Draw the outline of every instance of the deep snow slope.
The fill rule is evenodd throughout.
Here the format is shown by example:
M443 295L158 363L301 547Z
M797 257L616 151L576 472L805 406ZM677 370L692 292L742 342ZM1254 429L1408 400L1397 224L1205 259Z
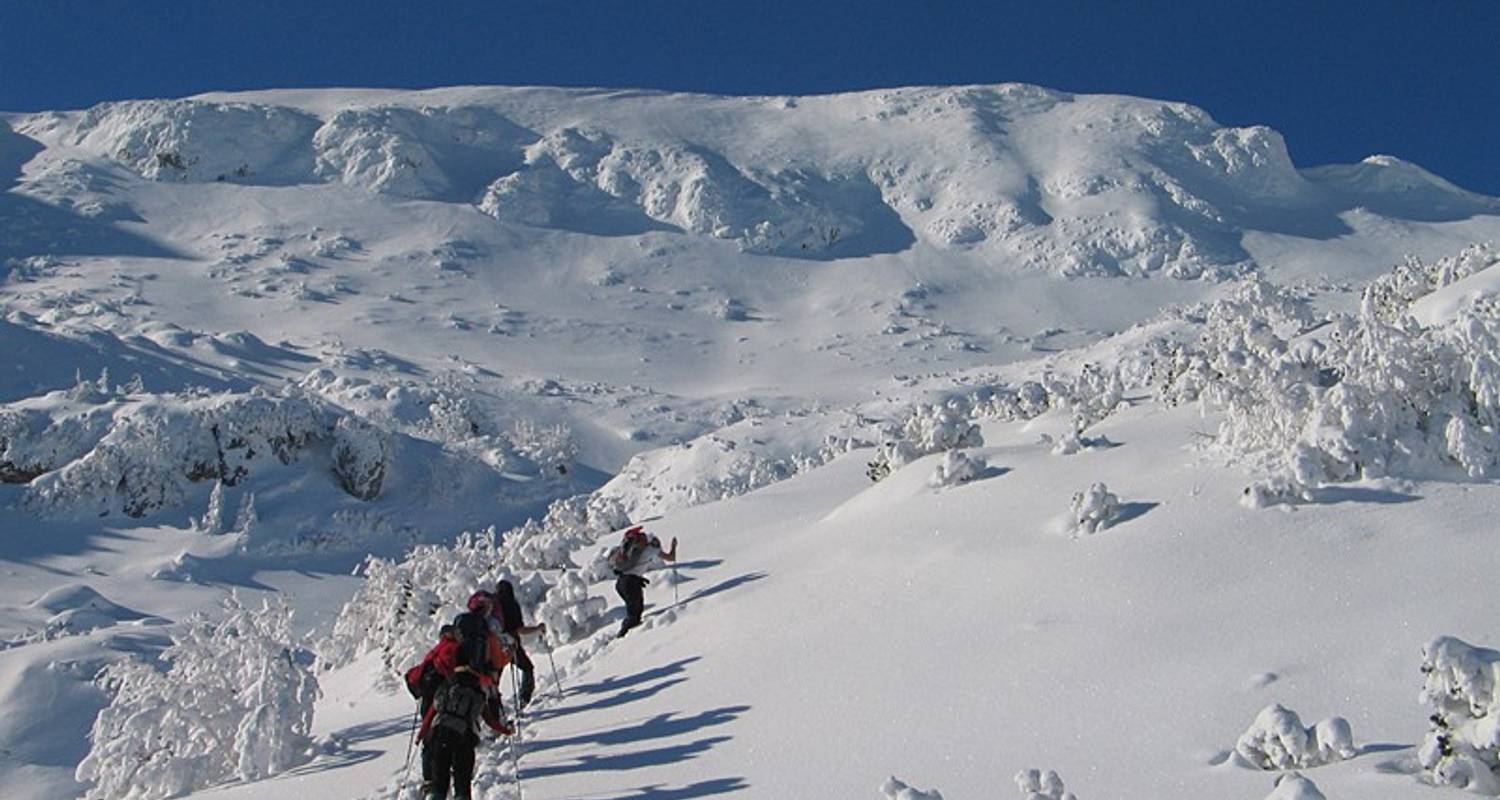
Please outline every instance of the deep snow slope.
M105 662L158 653L190 612L211 610L226 590L291 596L300 629L326 634L362 559L540 515L551 500L597 489L684 539L690 556L675 621L612 645L595 636L558 655L577 692L540 713L523 773L544 797L873 796L887 772L958 797L996 794L1019 767L1058 768L1080 797L1260 796L1265 776L1217 764L1260 707L1278 698L1313 719L1338 712L1374 750L1333 771L1344 796L1407 797L1418 790L1390 743L1410 746L1412 649L1440 632L1497 640L1478 620L1488 551L1471 537L1493 505L1488 483L1368 486L1291 514L1240 508L1245 476L1183 449L1213 424L1152 405L1108 420L1103 430L1122 446L1055 458L1030 426L992 421L982 481L947 491L929 489L930 457L873 486L863 474L870 450L913 404L968 386L1109 360L1108 338L1175 306L1223 296L1234 279L1257 273L1337 310L1355 307L1361 284L1412 255L1430 261L1500 235L1500 204L1391 157L1298 170L1274 130L1224 128L1190 105L1011 84L802 97L717 97L646 92L477 87L234 93L0 117L0 677L0 783L16 798L74 797L89 724L107 698L90 680ZM399 770L401 702L367 695L374 667L362 662L328 674L316 722L323 755L288 779L355 797L390 796ZM1105 478L1136 517L1098 537L1074 540L1052 528L1072 494ZM1495 279L1486 272L1429 300L1419 313L1444 318ZM1480 557L1422 562L1418 529ZM1433 581L1455 588L1452 603L1401 604ZM275 782L232 789L243 796L280 796Z

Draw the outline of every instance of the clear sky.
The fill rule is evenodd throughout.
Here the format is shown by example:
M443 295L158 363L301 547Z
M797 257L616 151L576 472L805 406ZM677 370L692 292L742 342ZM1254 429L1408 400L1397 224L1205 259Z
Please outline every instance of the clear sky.
M219 89L337 86L424 87L463 84L635 87L740 94L817 93L905 85L1023 81L1075 92L1114 92L1192 102L1226 124L1268 124L1284 133L1298 165L1353 161L1376 152L1406 157L1467 188L1500 196L1500 4L1495 0L1435 0L1339 2L1263 0L1035 0L1029 3L865 0L583 0L427 0L346 2L266 0L0 0L0 109L14 111L82 107L109 99L178 96Z

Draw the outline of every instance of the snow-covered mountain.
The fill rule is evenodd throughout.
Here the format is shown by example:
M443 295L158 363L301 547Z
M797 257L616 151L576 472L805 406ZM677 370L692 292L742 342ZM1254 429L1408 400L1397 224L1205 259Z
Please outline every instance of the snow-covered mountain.
M1495 266L1500 204L1390 156L1299 170L1276 131L1225 127L1190 105L1020 86L913 88L816 97L721 96L491 87L401 91L295 90L109 103L88 110L0 115L0 781L18 798L77 796L75 769L89 752L88 732L123 682L147 680L127 655L153 661L167 644L183 675L214 639L240 629L186 622L192 610L245 618L228 591L286 596L314 640L324 699L287 737L220 742L238 763L178 762L152 728L163 708L134 717L118 703L93 729L123 742L78 773L109 792L183 791L238 777L262 779L302 760L312 734L313 764L226 791L246 798L296 792L393 797L399 783L403 698L371 694L470 586L508 574L558 633L571 695L543 708L526 734L527 797L876 796L890 772L957 797L1009 794L1010 776L1025 767L1056 767L1078 797L1264 797L1273 782L1256 769L1271 728L1302 728L1258 709L1281 701L1310 715L1347 717L1359 747L1349 751L1336 723L1322 751L1266 757L1348 797L1411 797L1451 766L1410 751L1424 732L1420 647L1441 634L1500 642L1500 629L1485 620L1496 435ZM595 556L612 528L663 514L660 531L685 543L679 595L639 636L611 643L602 598L618 605ZM485 798L511 797L508 749L486 755ZM155 746L154 778L134 778L119 765ZM305 703L304 682L244 713ZM1036 797L1064 791L1040 774L1020 776ZM1474 651L1429 652L1429 665L1477 659ZM284 619L254 636L290 636Z

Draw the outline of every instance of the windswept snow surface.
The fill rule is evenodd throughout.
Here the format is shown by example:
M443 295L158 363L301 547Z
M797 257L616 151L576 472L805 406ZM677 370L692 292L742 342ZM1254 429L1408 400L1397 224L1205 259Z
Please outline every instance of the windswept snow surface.
M1327 796L1378 799L1444 795L1420 778L1422 646L1443 635L1494 648L1494 484L1451 469L1306 488L1300 505L1252 511L1239 502L1255 467L1212 445L1220 409L1160 402L1118 382L1122 353L1154 336L1198 337L1201 308L1250 274L1295 291L1318 313L1358 309L1364 284L1412 256L1441 268L1388 280L1384 297L1429 327L1456 326L1500 288L1490 250L1465 248L1500 238L1500 204L1394 158L1298 170L1274 130L1224 127L1186 104L1006 84L805 97L718 97L650 92L468 87L424 91L296 90L112 103L85 110L0 115L0 727L0 785L8 799L75 797L90 724L109 698L92 678L120 657L156 658L193 612L213 613L226 593L285 595L315 645L359 585L358 565L493 525L502 533L566 496L594 492L683 546L679 586L659 575L645 627L611 642L619 605L585 546L567 580L615 607L555 653L566 696L540 699L517 754L528 798L877 797L888 776L959 799L1011 795L1018 769L1054 768L1078 797L1264 797L1276 779L1233 758L1236 740L1261 709L1279 704L1315 719L1343 717L1357 737L1352 758L1305 770ZM312 761L278 777L200 793L253 800L291 796L391 799L401 784L411 704L380 691L382 661L367 657L320 672ZM1074 494L1097 484L1116 498L1093 535L1069 535ZM482 758L484 800L513 796L512 753L490 745ZM1482 419L1454 434L1480 475L1494 461ZM1298 335L1280 367L1329 348L1316 328ZM1460 402L1436 388L1444 419L1495 406L1488 395ZM1474 387L1490 387L1493 364L1468 349ZM533 644L542 690L555 694L543 649ZM1074 376L1089 396L1053 392L1060 376Z

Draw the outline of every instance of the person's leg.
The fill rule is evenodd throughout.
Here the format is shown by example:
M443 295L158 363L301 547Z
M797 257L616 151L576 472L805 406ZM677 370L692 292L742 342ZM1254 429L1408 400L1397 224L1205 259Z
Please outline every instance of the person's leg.
M518 670L520 680L519 695L519 704L523 707L529 704L533 696L535 689L534 667L533 663L524 649L518 647L516 660L512 667Z
M451 739L451 732L447 729L437 729L430 734L432 755L432 777L427 796L439 800L446 800L449 791L451 773L453 766L453 749Z
M471 787L475 764L475 751L478 741L477 737L470 734L455 743L452 768L453 772L453 787L455 800L472 800L472 791Z
M625 583L627 612L625 622L622 628L622 632L641 624L644 608L644 587L646 583L645 579L639 576L626 574L622 579Z

